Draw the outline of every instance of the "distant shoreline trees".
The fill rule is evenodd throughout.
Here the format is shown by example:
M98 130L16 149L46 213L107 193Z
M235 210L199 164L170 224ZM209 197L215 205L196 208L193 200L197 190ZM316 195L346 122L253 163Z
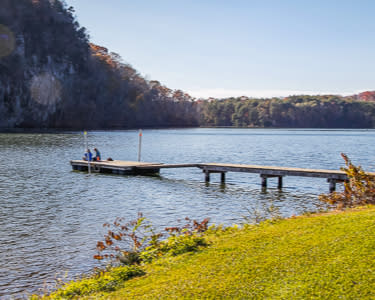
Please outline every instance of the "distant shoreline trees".
M300 128L375 128L375 102L358 101L356 97L344 97L332 95L327 95L323 96L292 96L282 99L277 98L265 99L244 99L244 97L200 102L200 125L207 126L259 127Z

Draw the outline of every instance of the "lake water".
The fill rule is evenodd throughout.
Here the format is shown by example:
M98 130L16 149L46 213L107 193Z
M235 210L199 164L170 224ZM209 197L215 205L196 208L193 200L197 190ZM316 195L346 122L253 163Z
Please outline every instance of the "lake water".
M0 134L0 203L1 207L0 224L0 298L16 297L51 287L55 277L64 276L68 279L92 269L97 263L92 257L95 253L96 242L103 237L103 223L114 221L115 217L135 218L138 212L142 212L158 228L177 224L177 220L187 216L199 220L210 217L212 223L228 225L241 222L255 209L260 209L273 203L285 217L316 209L321 205L317 199L319 194L328 191L328 185L325 179L313 179L298 177L285 177L283 191L276 190L277 180L270 179L268 191L262 193L258 174L228 173L226 187L220 186L220 174L212 174L210 185L204 184L204 176L199 169L162 169L160 177L97 175L71 171L69 160L82 158L84 148L83 134L79 132L55 134ZM144 130L143 135L142 161L173 163L198 163L209 162L238 163L313 168L337 169L344 165L340 152L347 153L354 163L362 165L368 171L374 171L375 153L374 148L375 130L285 130L263 129L178 129L174 130ZM89 148L98 147L104 158L110 157L121 160L137 160L138 138L137 131L88 132Z

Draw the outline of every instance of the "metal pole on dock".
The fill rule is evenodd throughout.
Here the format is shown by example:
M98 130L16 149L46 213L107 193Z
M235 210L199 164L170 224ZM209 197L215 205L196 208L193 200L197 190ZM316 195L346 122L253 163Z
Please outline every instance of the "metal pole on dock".
M139 142L138 157L138 162L142 161L141 160L141 155L142 141L142 137L143 133L142 135L142 130L139 130Z
M87 135L87 131L84 131L84 137L85 147L85 151L89 150L88 149L88 142ZM87 155L88 165L88 173L91 174L91 167L89 157L89 155Z

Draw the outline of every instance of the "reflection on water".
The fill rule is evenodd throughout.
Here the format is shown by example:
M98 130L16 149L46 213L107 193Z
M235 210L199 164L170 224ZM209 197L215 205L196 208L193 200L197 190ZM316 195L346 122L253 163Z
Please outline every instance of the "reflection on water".
M227 173L224 187L220 182L220 174L211 174L211 184L204 183L204 174L198 169L162 169L160 177L118 176L99 174L88 174L72 171L68 160L81 158L84 149L82 132L60 134L0 134L0 202L1 206L0 223L0 297L32 292L52 283L55 275L68 271L68 278L92 269L96 263L93 258L96 242L101 239L103 232L102 223L113 221L118 216L133 219L139 211L150 219L154 225L161 228L175 224L177 220L187 216L201 220L209 216L214 224L243 223L243 217L249 215L249 211L272 205L278 208L284 217L316 209L320 205L316 198L319 193L328 191L328 185L325 179L285 177L283 191L277 190L277 180L270 179L267 191L261 191L259 174ZM265 130L257 129L182 129L176 130L144 130L142 155L144 161L170 163L217 162L336 169L343 165L340 152L347 153L355 164L360 164L367 170L373 169L375 155L371 148L375 135L374 131ZM137 160L137 143L138 135L136 131L117 131L113 132L89 132L89 148L98 147L104 157L126 160Z

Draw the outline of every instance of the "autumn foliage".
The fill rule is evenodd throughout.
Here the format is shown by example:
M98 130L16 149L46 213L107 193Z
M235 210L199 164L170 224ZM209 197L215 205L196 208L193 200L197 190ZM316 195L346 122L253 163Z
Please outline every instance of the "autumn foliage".
M344 192L336 192L329 194L321 195L319 200L321 200L335 206L340 209L341 208L352 207L370 204L375 204L375 179L374 175L367 173L359 166L353 165L349 158L345 154L341 154L341 155L345 161L346 167L341 169L346 172L348 179L344 184Z
M366 101L375 101L375 91L365 91L367 92L363 92L357 95L357 97L359 100Z
M143 261L150 261L157 257L167 254L175 255L196 250L197 247L205 245L204 238L200 235L208 229L209 217L200 222L189 218L185 218L185 224L181 226L169 227L165 228L163 232L156 232L149 221L140 212L136 219L125 223L123 218L118 218L111 224L106 222L103 226L107 229L103 241L98 241L96 247L98 254L94 255L94 259L100 260L107 259L114 261L118 261L126 265L130 265L137 264Z

